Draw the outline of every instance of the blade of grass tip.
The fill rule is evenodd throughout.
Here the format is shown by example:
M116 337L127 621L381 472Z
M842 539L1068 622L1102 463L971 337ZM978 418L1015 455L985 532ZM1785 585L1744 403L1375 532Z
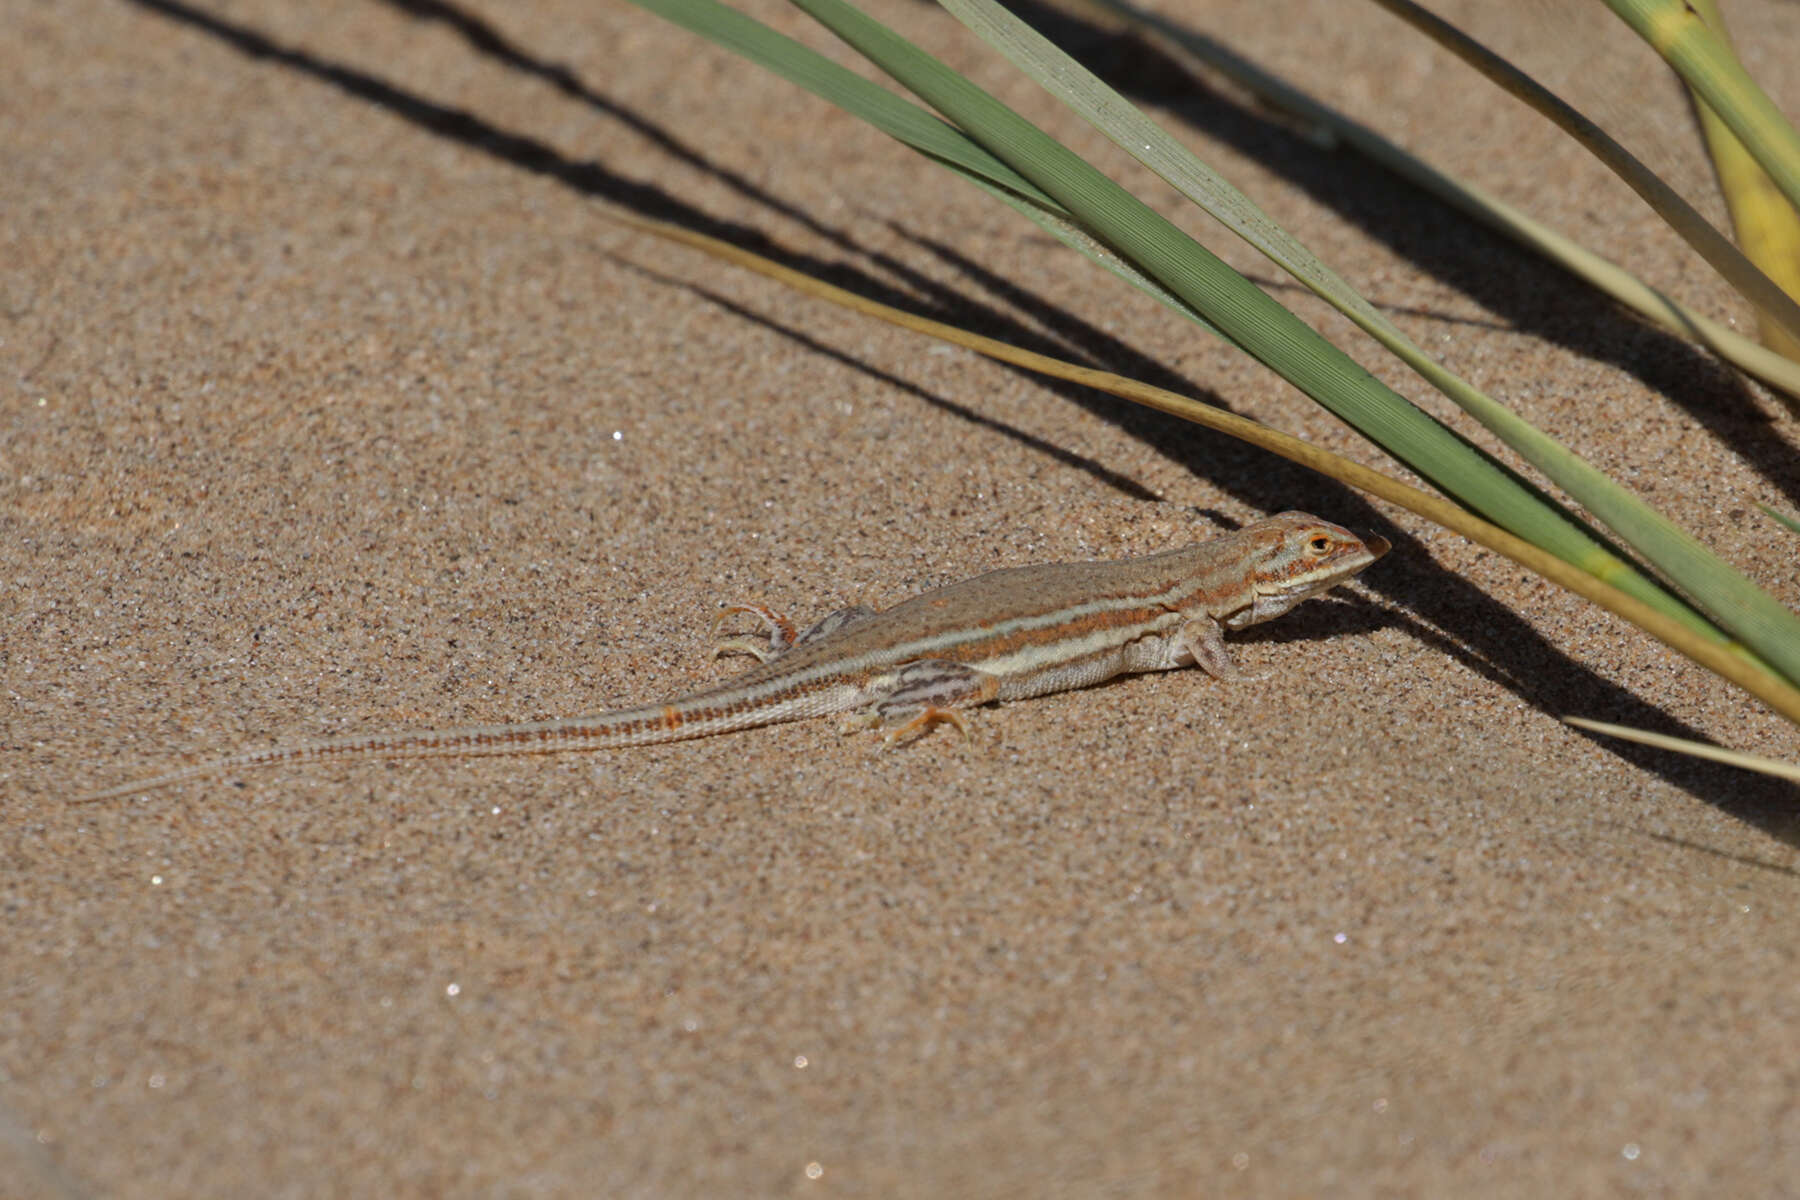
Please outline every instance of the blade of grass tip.
M1652 47L1731 129L1790 202L1800 207L1800 136L1724 45L1716 32L1683 0L1606 0L1607 6Z
M1740 369L1796 398L1800 398L1800 365L1673 300L1618 266L1475 186L1444 173L1375 132L1242 58L1212 39L1120 0L1088 0L1186 62L1201 64L1227 76L1271 107L1291 115L1319 140L1348 147L1462 213L1529 248L1660 327L1702 345Z
M1372 0L1457 55L1496 84L1562 128L1638 194L1667 223L1735 289L1792 336L1800 338L1800 306L1670 186L1591 120L1501 57L1454 26L1408 0Z
M1393 503L1460 534L1608 610L1753 695L1793 723L1800 725L1800 691L1760 664L1666 616L1622 592L1446 500L1278 430L1175 393L1111 373L1058 360L901 310L819 280L706 234L601 206L598 214L624 226L697 249L815 297L910 330L967 348L997 361L1081 384L1233 436Z
M1431 358L1361 296L1174 137L1084 67L993 0L940 0L944 7L1098 129L1354 320L1565 490L1665 574L1709 616L1791 677L1800 680L1800 619L1640 497Z
M1731 750L1706 743L1656 733L1640 729L1565 715L1561 720L1572 726L1661 749L1722 763L1784 779L1800 781L1800 765L1764 756Z
M1736 233L1746 255L1791 296L1800 296L1800 216L1745 148L1704 99L1689 89ZM1791 358L1800 359L1800 339L1793 338L1782 325L1758 309L1759 332L1765 344ZM1726 49L1735 55L1735 48L1717 5L1711 0L1688 0L1695 10L1718 34Z
M1771 518L1791 532L1800 535L1800 520L1783 513L1768 505L1758 502L1758 506Z
M1011 206L1058 239L1216 336L1225 336L1197 311L1121 258L1086 231L1041 190L940 118L863 78L806 47L713 0L635 0L642 7L745 58L849 112Z

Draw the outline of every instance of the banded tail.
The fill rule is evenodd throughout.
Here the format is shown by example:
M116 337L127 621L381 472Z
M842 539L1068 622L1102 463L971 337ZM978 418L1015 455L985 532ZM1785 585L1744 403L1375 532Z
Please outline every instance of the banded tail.
M446 730L360 734L274 747L212 759L77 797L73 803L88 803L157 790L179 782L249 768L340 759L516 755L597 750L666 743L817 715L816 706L795 703L752 707L731 704L709 705L705 702L720 689L712 689L660 704L549 721L460 727Z

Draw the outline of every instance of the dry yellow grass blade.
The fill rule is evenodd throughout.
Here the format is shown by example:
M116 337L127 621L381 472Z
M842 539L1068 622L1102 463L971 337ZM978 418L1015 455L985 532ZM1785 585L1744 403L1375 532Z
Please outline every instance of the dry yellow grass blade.
M1283 432L1152 385L1029 351L871 300L705 234L604 206L598 210L608 220L665 240L687 245L831 303L964 347L990 358L1088 386L1220 431L1270 451L1436 522L1613 612L1708 669L1743 688L1795 724L1800 724L1800 692L1734 648L1697 637L1681 624L1619 590L1567 564L1448 501Z
M1727 764L1769 775L1800 782L1800 765L1764 756L1731 750L1709 744L1638 729L1576 717L1563 717L1564 723L1583 729L1654 747Z

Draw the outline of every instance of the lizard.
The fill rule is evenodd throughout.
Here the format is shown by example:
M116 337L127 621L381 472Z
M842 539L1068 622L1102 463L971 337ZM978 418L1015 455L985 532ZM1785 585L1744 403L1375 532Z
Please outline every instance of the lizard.
M81 802L116 798L239 769L331 759L510 754L595 750L668 742L835 714L847 714L846 731L881 726L893 742L945 722L969 732L959 709L1091 686L1122 674L1198 666L1222 681L1241 677L1222 635L1268 620L1350 579L1389 550L1386 538L1363 536L1309 514L1289 511L1196 544L1136 558L1004 568L923 593L881 612L859 605L835 611L803 631L766 605L744 604L724 608L715 627L741 613L764 622L766 643L747 635L722 640L715 651L751 653L760 664L733 679L655 704L537 722L350 735L241 753L171 770L80 797Z

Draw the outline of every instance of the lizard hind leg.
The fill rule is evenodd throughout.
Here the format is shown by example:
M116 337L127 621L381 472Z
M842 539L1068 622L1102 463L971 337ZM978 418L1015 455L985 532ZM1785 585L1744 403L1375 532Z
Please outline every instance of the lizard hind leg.
M798 635L792 645L803 645L820 640L877 615L876 609L863 605L852 605L834 611L819 620Z
M714 635L734 616L746 613L760 618L766 627L766 643L754 633L719 639L713 652L716 658L728 653L745 653L767 663L795 646L817 641L876 614L874 609L860 605L838 609L798 633L792 621L767 606L758 604L738 604L724 608L714 622Z
M784 615L765 605L757 604L735 604L722 609L714 619L713 630L715 637L735 615L748 614L758 617L765 625L765 633L760 637L749 634L737 635L717 639L713 655L715 659L730 653L742 653L755 657L760 662L766 662L784 652L796 642L796 631L793 622Z
M940 722L954 725L968 738L968 724L957 710L996 700L1001 682L1000 677L951 660L928 659L908 663L881 682L864 712L846 722L845 730L881 726L886 728L885 740L889 745L923 734Z

